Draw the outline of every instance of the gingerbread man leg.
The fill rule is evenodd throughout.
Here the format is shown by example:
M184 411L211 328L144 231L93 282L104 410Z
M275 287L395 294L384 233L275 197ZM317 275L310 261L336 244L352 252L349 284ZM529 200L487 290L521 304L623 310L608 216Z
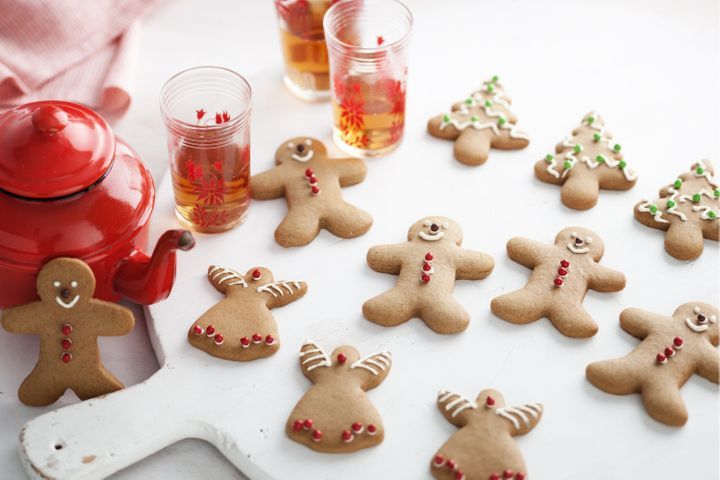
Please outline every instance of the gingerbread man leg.
M59 382L53 381L53 375L49 372L43 370L36 366L30 374L22 383L18 392L18 396L22 403L32 406L46 406L55 403L64 393L67 387Z
M688 414L680 393L677 379L668 375L658 375L651 379L647 379L642 386L642 397L645 408L650 416L662 423L673 426L682 426L687 422Z
M111 393L124 388L123 384L107 370L102 368L85 373L82 381L70 387L81 400L92 398Z
M694 225L689 222L675 222L670 225L665 238L665 246L667 251L672 253L673 257L683 260L692 260L697 258L702 254L704 246L703 235L701 229L696 225Z
M596 334L599 327L578 301L578 303L564 302L551 305L548 317L555 327L566 336L573 338L588 338Z
M454 334L464 331L467 327L470 320L470 316L464 308L450 295L443 298L433 298L421 306L419 315L430 328L437 333L446 334Z
M561 199L562 203L570 208L581 210L589 209L595 206L598 200L599 192L599 182L594 176L587 174L575 174L571 173L561 188Z
M289 208L287 215L283 221L278 227L275 232L275 240L284 247L302 246L309 244L319 233L320 225L320 220L318 215L311 211Z
M517 291L502 295L493 299L491 303L491 310L497 316L505 320L515 324L527 324L535 321L544 316L545 306L543 302L538 300L539 297L527 291L527 289L522 289Z
M586 376L591 383L600 389L606 392L617 395L625 395L639 392L641 389L641 379L637 377L637 369L634 363L624 358L595 362L588 365L586 369Z
M477 130L473 128L464 129L454 143L454 155L457 160L466 165L479 165L483 164L487 161L491 144L491 135L485 130Z
M332 211L322 217L322 226L335 235L344 238L353 238L362 235L368 231L373 222L372 217L366 212L344 201L338 205L334 206Z
M369 320L375 323L385 326L394 326L402 324L414 316L418 309L412 300L407 298L406 294L396 287L363 303L363 315Z

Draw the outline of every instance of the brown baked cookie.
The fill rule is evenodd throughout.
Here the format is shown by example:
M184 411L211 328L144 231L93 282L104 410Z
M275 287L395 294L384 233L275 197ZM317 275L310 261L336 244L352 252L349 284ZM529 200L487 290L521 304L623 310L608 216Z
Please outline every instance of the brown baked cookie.
M445 217L433 216L418 221L409 229L406 243L372 247L367 254L367 263L375 271L399 276L396 287L363 303L363 314L369 321L386 326L396 326L414 317L420 317L434 332L447 334L463 332L469 324L470 316L452 295L456 280L478 280L486 278L494 269L494 260L486 254L461 248L463 237L462 229L455 221Z
M531 403L507 408L502 394L496 390L488 389L481 392L475 401L469 400L458 394L443 390L438 395L437 403L439 409L448 421L460 429L445 442L431 461L432 476L440 480L523 480L527 477L525 465L521 453L512 437L526 434L536 426L542 416L543 408L541 404Z
M592 363L586 367L586 375L589 381L602 390L612 394L621 395L640 393L646 410L657 421L672 426L681 426L686 423L688 415L679 390L693 374L697 374L716 384L720 383L718 345L718 308L702 302L690 302L678 307L670 317L634 308L625 309L620 316L621 329L642 341L628 356L617 359Z
M556 145L556 155L550 154L535 164L535 174L538 179L546 183L561 185L561 200L567 207L579 210L590 209L596 205L600 189L611 190L628 190L636 184L637 174L628 166L621 153L621 146L612 140L612 135L606 131L602 117L590 111L583 119L580 126L574 129L571 136L567 137L560 143Z
M585 338L593 336L599 328L581 304L588 289L604 292L615 292L624 289L626 281L624 274L607 268L598 264L604 253L604 243L596 233L581 227L569 227L557 233L554 246L519 237L513 238L506 244L509 258L534 271L523 289L494 298L491 303L491 311L500 318L515 324L527 324L546 316L563 335L575 338Z
M375 446L381 443L384 437L384 429L378 412L368 398L366 392L380 385L389 373L392 361L388 351L361 357L356 349L347 345L336 348L330 356L314 342L308 340L302 347L300 353L300 366L303 373L313 384L297 404L287 421L286 432L291 439L317 451L329 453L347 453Z
M208 280L225 298L208 310L193 323L188 332L189 342L194 346L218 358L236 361L248 361L273 355L280 347L277 324L270 311L273 308L284 306L304 296L307 291L307 284L299 281L274 281L271 270L262 267L251 269L244 276L233 270L213 265L208 268Z
M635 206L634 211L635 218L642 224L654 228L667 231L665 242L666 251L672 256L681 260L692 260L698 258L703 252L703 238L718 241L720 236L720 186L713 177L715 171L709 160L701 160L692 165L690 171L682 174L671 184L660 189L658 200L653 201L644 199Z
M2 325L8 332L40 335L40 352L38 361L31 373L22 383L17 394L22 403L33 406L47 406L58 400L67 389L71 389L82 400L110 393L123 388L123 384L108 371L102 364L97 343L97 336L117 336L129 333L134 325L134 316L129 309L113 303L94 299L95 279L93 272L83 261L72 258L57 258L47 263L40 271L37 278L37 290L39 301L6 309L2 313Z
M282 144L276 152L275 158L277 166L251 178L251 190L253 199L264 200L285 197L288 205L288 214L275 231L275 240L284 247L308 245L317 235L322 227L338 237L349 238L360 236L368 231L374 221L368 213L344 201L341 194L341 188L357 184L365 179L367 169L362 159L352 158L328 158L325 145L318 140L304 137L297 137Z
M517 117L510 110L511 101L505 94L504 87L497 81L499 77L495 76L484 82L480 90L474 92L463 102L453 104L451 112L430 119L427 126L428 132L434 137L454 141L454 155L457 160L466 165L481 165L487 161L490 148L509 150L525 148L529 143L529 135L516 129Z

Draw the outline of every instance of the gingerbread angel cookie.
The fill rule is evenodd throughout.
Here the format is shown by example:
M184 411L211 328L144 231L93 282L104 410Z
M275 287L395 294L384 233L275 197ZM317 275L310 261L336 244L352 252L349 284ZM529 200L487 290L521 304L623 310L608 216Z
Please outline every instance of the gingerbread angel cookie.
M681 260L692 260L698 258L703 252L703 238L718 241L720 236L720 186L714 178L714 168L708 160L701 160L692 165L690 171L682 174L671 184L662 188L659 193L660 199L653 201L644 199L634 207L635 218L642 224L654 228L667 231L665 242L666 251L672 256Z
M188 332L189 342L194 346L218 358L236 361L248 361L269 356L275 353L280 347L277 324L270 311L273 308L284 306L304 296L307 291L307 284L299 281L275 281L270 270L262 267L251 269L244 276L234 270L213 265L208 268L208 280L225 298L208 310L193 323Z
M516 128L517 117L510 110L510 100L505 94L503 86L498 82L498 77L494 76L490 80L483 82L481 89L473 93L463 102L453 104L451 112L431 118L427 126L428 132L435 137L454 141L454 154L456 159L465 165L481 165L487 161L490 148L510 150L525 148L529 143L529 136Z
M356 349L347 345L336 348L330 356L314 342L308 340L302 347L300 353L300 366L304 375L314 384L296 405L287 422L286 431L290 438L317 451L329 453L347 453L375 446L381 443L384 437L384 429L378 412L368 398L366 392L380 385L389 373L391 366L391 355L387 351L361 357Z
M387 292L364 302L363 313L369 321L386 326L396 326L414 317L420 317L434 332L449 334L464 331L469 323L470 316L452 295L456 280L478 280L486 278L494 269L494 260L486 254L461 248L464 233L455 221L445 217L428 217L417 222L409 229L406 243L376 246L370 249L367 255L367 263L374 271L398 275L397 285Z
M599 327L581 305L588 289L604 292L615 292L624 289L626 281L624 274L607 268L598 264L604 253L604 243L596 233L581 227L569 227L556 234L554 246L523 238L513 238L506 244L509 258L534 271L523 289L494 298L491 303L491 311L500 318L515 324L525 324L533 322L546 316L562 334L575 338L585 338L593 336Z
M93 272L83 261L71 258L57 258L47 263L40 271L37 278L37 290L39 301L6 309L2 313L2 325L8 332L40 335L40 349L39 360L30 374L21 384L18 394L21 403L33 406L50 405L59 399L67 389L71 389L82 400L110 393L123 388L123 384L104 367L101 360L97 342L97 336L117 336L129 333L134 325L134 317L129 309L113 303L94 299L95 279Z
M527 434L539 423L543 410L542 404L532 403L507 408L502 394L495 390L488 389L481 392L474 402L456 393L443 390L438 395L437 403L439 409L448 421L461 429L447 440L436 454L431 463L431 473L438 480L524 480L527 476L526 469L521 453L512 437Z
M254 199L263 200L285 197L288 205L288 214L275 231L275 240L284 247L301 246L311 242L323 228L342 238L354 238L367 232L374 221L368 213L344 201L341 194L341 188L357 184L364 180L367 169L363 161L356 158L328 158L325 145L317 139L298 137L283 143L276 152L275 158L277 166L270 170L252 177L251 182L252 195Z
M617 359L592 363L586 368L586 376L591 383L602 390L612 394L621 395L640 393L646 410L653 419L671 426L681 426L686 423L688 415L679 390L693 374L697 374L716 384L720 382L718 346L718 308L702 302L690 302L678 307L670 317L634 308L625 309L620 316L621 329L642 341L628 356Z
M567 207L579 210L590 209L596 205L600 189L611 190L628 190L636 184L637 175L628 165L621 152L621 145L612 140L612 135L606 131L602 117L592 111L583 118L580 126L573 130L571 135L555 146L556 154L547 154L545 159L538 161L535 166L535 174L538 179L546 183L561 185L561 200Z

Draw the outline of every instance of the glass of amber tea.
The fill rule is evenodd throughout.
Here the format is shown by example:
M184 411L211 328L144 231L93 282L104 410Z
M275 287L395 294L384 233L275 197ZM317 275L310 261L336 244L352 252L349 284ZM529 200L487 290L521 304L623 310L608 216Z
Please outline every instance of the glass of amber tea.
M328 57L323 28L323 19L325 12L338 0L275 0L275 4L278 20L281 46L285 60L285 69L284 82L287 88L295 95L305 100L325 100L329 98L330 83L328 69Z
M332 92L333 138L338 147L351 155L363 157L385 156L400 144L404 132L407 68L407 53L413 18L409 10L397 0L342 0L331 7L324 17L324 27L328 49Z
M249 205L251 88L247 81L234 71L225 68L210 66L202 66L183 71L170 78L161 89L161 112L166 128L171 172L175 198L176 216L185 227L204 233L217 233L226 231L239 225L245 220Z

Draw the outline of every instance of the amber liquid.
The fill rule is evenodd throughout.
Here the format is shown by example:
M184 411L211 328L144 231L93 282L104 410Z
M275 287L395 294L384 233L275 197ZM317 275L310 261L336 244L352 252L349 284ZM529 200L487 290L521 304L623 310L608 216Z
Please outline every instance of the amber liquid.
M187 227L199 232L210 233L224 232L242 223L246 216L250 201L249 177L250 169L249 146L242 147L236 144L231 144L223 147L201 148L181 146L175 156L172 166L172 178L176 207L176 213L180 221Z

